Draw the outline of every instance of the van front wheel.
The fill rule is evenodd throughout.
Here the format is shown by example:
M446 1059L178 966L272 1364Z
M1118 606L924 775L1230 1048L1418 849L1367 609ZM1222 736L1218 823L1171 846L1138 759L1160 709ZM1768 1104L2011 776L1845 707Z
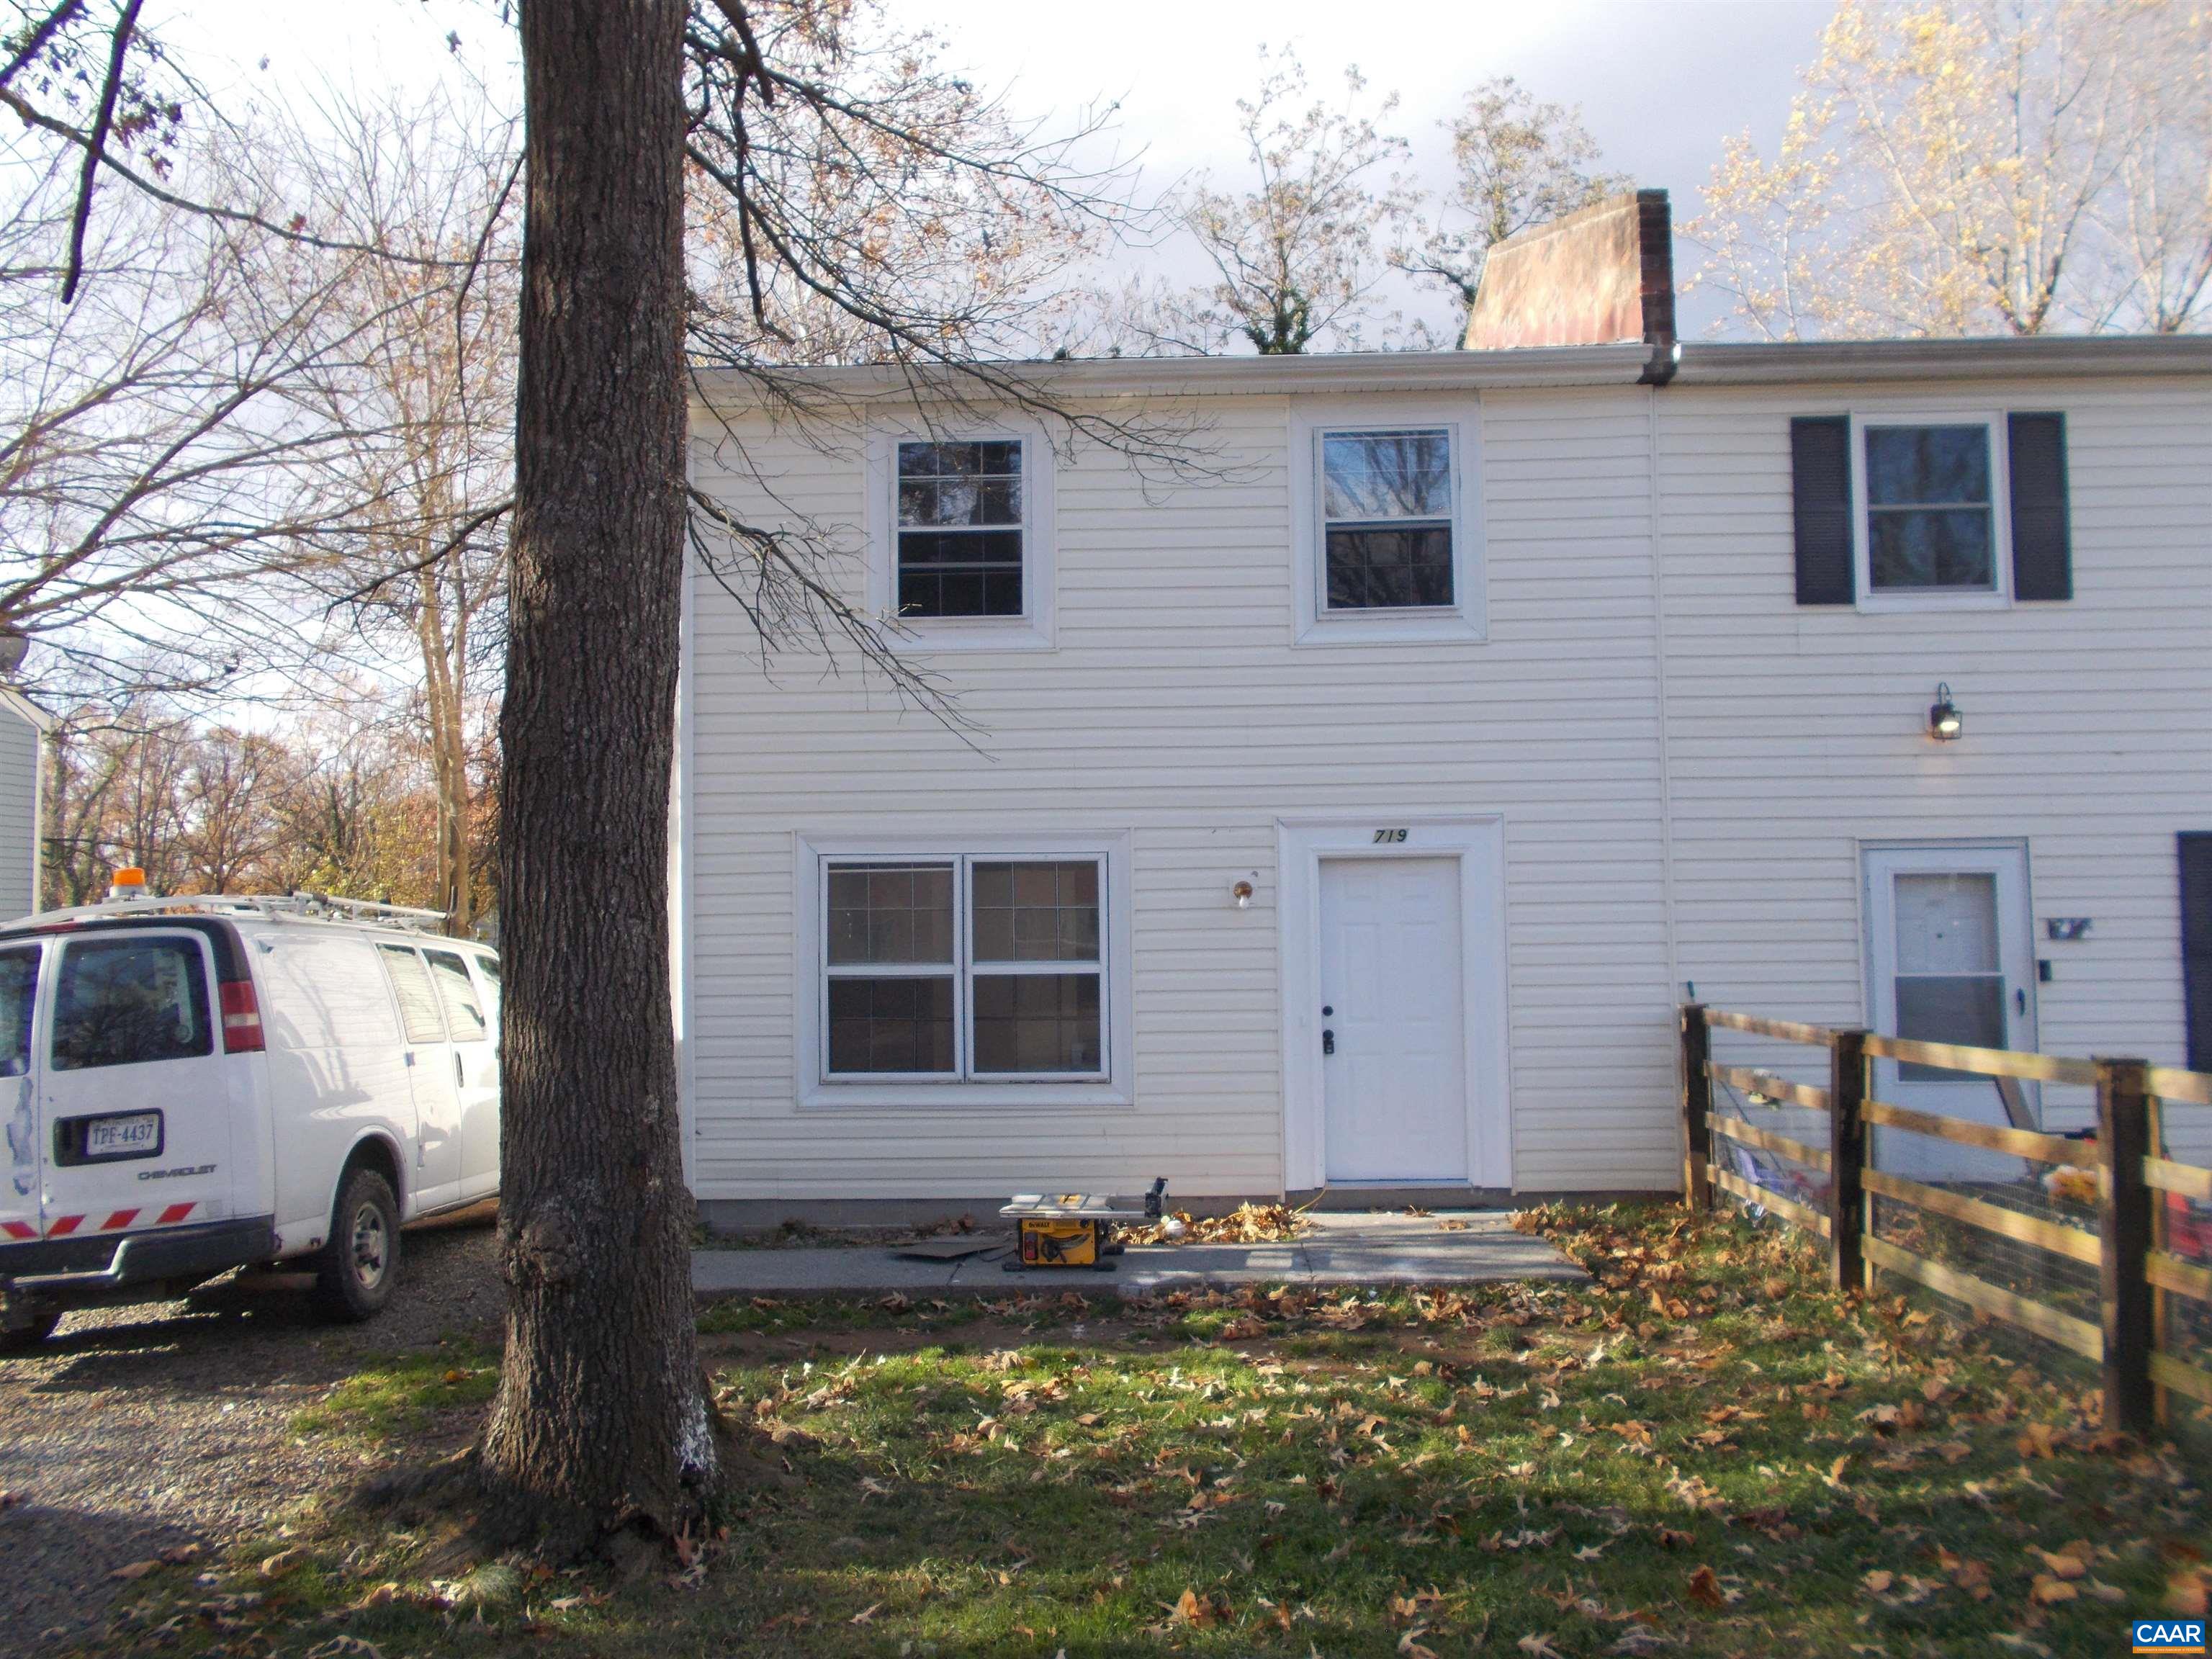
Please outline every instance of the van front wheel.
M319 1259L314 1298L325 1316L343 1322L358 1322L374 1317L387 1302L398 1274L400 1243L398 1206L388 1182L375 1170L357 1166L344 1177L333 1213L331 1237Z

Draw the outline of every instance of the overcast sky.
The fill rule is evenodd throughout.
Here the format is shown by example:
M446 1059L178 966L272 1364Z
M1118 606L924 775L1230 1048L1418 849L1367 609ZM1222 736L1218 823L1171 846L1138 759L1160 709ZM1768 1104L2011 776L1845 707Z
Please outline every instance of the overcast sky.
M1118 102L1121 147L1143 153L1151 184L1206 168L1235 177L1241 160L1232 101L1257 82L1259 46L1294 46L1319 86L1346 63L1358 64L1376 91L1396 90L1402 100L1395 125L1440 179L1444 143L1437 125L1468 88L1493 76L1511 75L1540 97L1578 104L1610 167L1674 192L1677 221L1690 216L1724 136L1748 128L1766 149L1780 133L1799 66L1813 58L1832 0L1400 0L1371 8L1334 0L1118 0L1108 6L1037 3L1036 0L888 0L895 21L941 34L950 58L1028 114L1070 116L1092 102ZM462 35L465 58L495 72L512 63L511 40L486 0L291 0L279 9L263 0L181 0L171 22L148 10L219 91L305 89L324 81L423 81L453 61L442 44L449 29ZM1699 329L1711 314L1692 304L1684 331Z

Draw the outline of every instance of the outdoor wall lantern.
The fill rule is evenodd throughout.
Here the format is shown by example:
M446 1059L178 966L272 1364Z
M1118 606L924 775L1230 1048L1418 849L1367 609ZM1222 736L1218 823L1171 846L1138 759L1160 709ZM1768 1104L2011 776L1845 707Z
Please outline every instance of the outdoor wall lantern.
M1250 879L1240 878L1233 883L1231 891L1237 908L1242 910L1249 908L1255 890L1253 883Z
M1953 701L1948 684L1939 684L1936 695L1936 700L1928 712L1928 734L1939 743L1956 740L1963 732L1963 717Z

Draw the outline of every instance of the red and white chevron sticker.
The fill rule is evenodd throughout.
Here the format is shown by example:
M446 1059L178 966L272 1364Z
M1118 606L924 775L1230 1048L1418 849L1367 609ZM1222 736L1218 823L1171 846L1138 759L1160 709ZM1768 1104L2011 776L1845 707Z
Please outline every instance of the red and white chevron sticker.
M88 1212L55 1217L42 1236L50 1238L123 1231L132 1226L145 1212L137 1206L109 1212L102 1218ZM174 1225L185 1220L198 1206L196 1200L169 1204L150 1218L145 1224L157 1226ZM0 1233L13 1240L33 1240L42 1235L29 1223L13 1219L0 1223Z

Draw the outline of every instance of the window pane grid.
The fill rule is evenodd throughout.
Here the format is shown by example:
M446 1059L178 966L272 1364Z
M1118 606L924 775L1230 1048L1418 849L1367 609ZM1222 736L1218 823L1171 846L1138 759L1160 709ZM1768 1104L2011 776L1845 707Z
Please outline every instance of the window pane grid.
M1449 430L1443 428L1322 433L1322 606L1327 611L1450 607L1455 602L1453 568L1454 512Z
M1957 422L1922 424L1869 424L1863 430L1863 453L1869 583L1875 590L1938 590L1994 591L1996 586L1995 508L1991 429L1984 422Z
M1018 617L1023 614L1024 517L1021 443L1017 440L951 442L909 441L897 444L896 606L900 616L919 617Z
M1107 1076L1108 1017L1102 929L1105 912L1104 865L1101 858L963 855L950 860L824 860L822 1057L825 1078L880 1081L1094 1081ZM887 898L895 910L907 894L876 879L890 873L940 872L945 878L942 912L954 950L949 959L933 962L868 960L860 943L880 938L854 916Z

